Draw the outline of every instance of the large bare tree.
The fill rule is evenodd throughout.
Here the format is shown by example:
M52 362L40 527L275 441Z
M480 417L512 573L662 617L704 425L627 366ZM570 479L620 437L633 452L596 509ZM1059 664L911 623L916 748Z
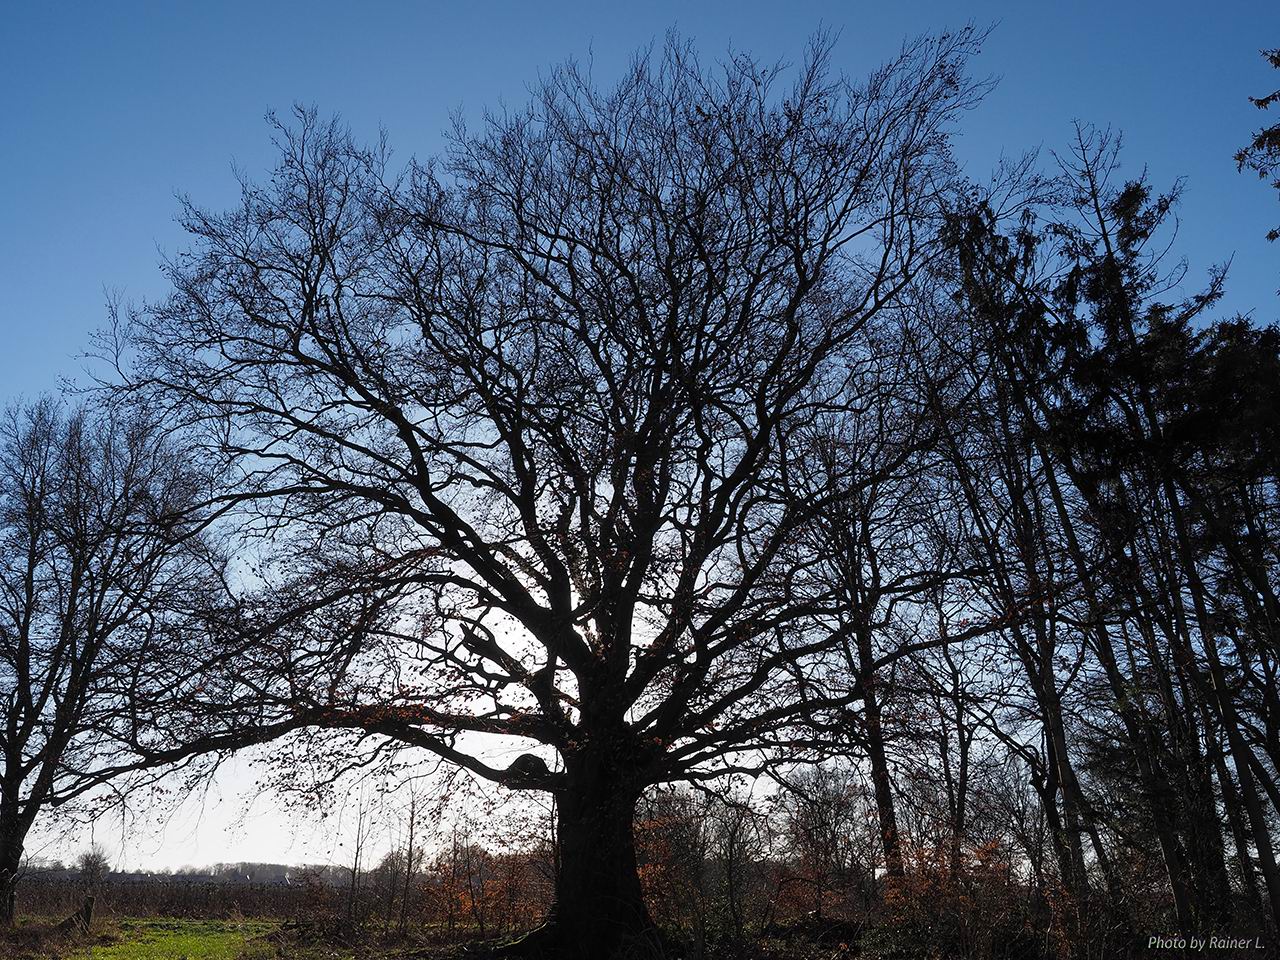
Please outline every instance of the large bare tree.
M790 73L740 56L710 70L679 42L639 60L606 92L572 65L554 71L526 109L489 116L476 134L459 127L444 158L389 179L383 152L357 148L343 129L304 110L277 131L282 163L267 184L244 183L242 204L225 214L184 207L193 247L171 264L172 298L133 319L131 388L178 423L202 431L213 469L239 476L233 499L295 590L310 584L305 618L278 611L273 642L247 657L237 696L270 707L279 726L351 728L432 752L507 787L550 791L557 798L559 858L554 914L521 948L606 956L626 940L652 935L636 872L631 820L640 791L657 782L711 777L805 749L810 718L857 701L866 687L847 673L838 596L813 587L802 543L825 494L797 501L787 472L809 457L813 423L845 405L851 370L870 347L869 333L935 252L940 199L952 186L948 128L980 92L962 74L976 37L967 32L919 40L859 84L832 75L824 42ZM336 646L323 628L331 596L363 624ZM496 759L499 746L530 751L510 766Z

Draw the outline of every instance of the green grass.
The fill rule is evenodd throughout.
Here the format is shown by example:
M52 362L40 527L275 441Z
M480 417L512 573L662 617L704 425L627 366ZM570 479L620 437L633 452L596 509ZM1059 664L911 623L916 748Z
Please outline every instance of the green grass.
M91 934L63 933L44 918L26 920L10 931L0 931L0 960L410 960L421 960L428 955L441 960L458 957L458 949L445 947L428 954L420 942L380 943L375 935L370 943L348 948L291 934L279 937L269 935L280 929L280 923L267 921L231 921L148 918L118 919L99 917Z
M235 922L196 920L125 920L117 922L118 939L111 935L111 941L81 948L68 956L66 960L240 960L263 954L249 946L249 939L270 929L273 925L260 922Z

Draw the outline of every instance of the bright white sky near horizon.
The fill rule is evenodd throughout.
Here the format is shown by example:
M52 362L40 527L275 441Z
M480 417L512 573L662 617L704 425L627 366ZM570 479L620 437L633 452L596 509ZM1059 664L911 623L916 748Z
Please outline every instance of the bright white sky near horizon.
M235 202L233 163L255 178L273 161L263 113L299 102L341 114L359 138L373 139L384 126L400 161L436 152L453 110L475 120L487 105L520 103L539 71L564 58L594 59L596 77L607 85L634 52L675 27L712 59L733 48L794 62L819 25L839 31L835 65L856 77L893 54L906 37L973 22L996 26L973 70L1000 83L964 125L958 153L977 177L1001 155L1065 147L1075 118L1124 131L1126 172L1147 167L1157 187L1187 177L1179 246L1197 283L1211 264L1234 258L1221 315L1248 311L1263 324L1277 320L1280 244L1266 244L1264 233L1280 221L1276 192L1236 170L1231 156L1266 118L1246 100L1280 87L1280 74L1265 65L1258 49L1280 46L1280 6L1254 2L1073 3L793 2L499 3L280 2L45 4L7 0L0 13L0 404L58 389L60 378L76 376L88 335L104 320L104 290L141 302L166 292L156 262L184 244L174 220L176 191L215 209ZM338 821L318 828L261 799L248 808L252 777L243 761L224 770L202 804L193 797L164 829L98 824L93 835L113 852L118 866L155 868L234 861L343 862ZM33 839L32 851L65 858L90 840L84 830L69 838Z

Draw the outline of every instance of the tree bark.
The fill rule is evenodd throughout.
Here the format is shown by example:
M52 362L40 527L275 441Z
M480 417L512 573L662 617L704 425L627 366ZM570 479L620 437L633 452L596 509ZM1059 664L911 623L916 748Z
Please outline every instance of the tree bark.
M877 690L875 671L868 669L863 685L867 752L870 763L886 870L888 877L901 877L905 873L895 809L892 782L885 749L881 706ZM860 634L859 643L863 665L873 663L869 638Z
M10 824L0 824L0 926L12 926L15 919L15 898L24 848L24 837Z
M499 952L501 956L579 960L602 960L621 955L641 957L657 953L660 937L645 904L638 870L633 821L640 790L638 783L621 774L608 757L594 756L567 760L565 788L557 792L558 859L554 902L545 925Z

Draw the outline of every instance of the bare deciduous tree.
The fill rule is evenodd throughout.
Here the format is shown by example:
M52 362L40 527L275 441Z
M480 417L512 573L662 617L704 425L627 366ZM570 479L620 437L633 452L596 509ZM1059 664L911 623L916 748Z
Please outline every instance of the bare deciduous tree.
M607 952L625 940L653 935L636 872L632 817L639 794L651 784L757 769L774 753L806 749L808 719L861 698L837 655L843 637L819 612L833 599L809 589L795 545L824 499L787 496L809 423L841 405L844 382L874 323L935 252L940 194L950 189L949 124L980 93L962 74L976 37L969 31L920 40L861 84L832 77L820 42L784 89L781 71L737 55L720 70L704 69L683 44L638 60L613 90L601 91L573 65L555 71L526 110L491 116L477 135L460 128L445 159L388 182L382 152L357 149L343 130L306 112L278 131L282 163L268 186L244 185L242 206L223 215L185 207L194 248L171 265L174 296L134 320L132 388L180 423L203 431L217 470L237 472L246 524L286 552L294 583L327 584L337 596L383 596L361 644L335 656L321 629L304 629L288 658L265 651L251 693L280 726L353 728L427 750L506 787L554 792L559 819L557 897L548 925L518 948ZM482 748L487 736L531 745L529 758L503 768Z
M192 614L206 607L211 587L217 583L222 560L201 535L202 521L189 508L207 498L207 484L152 422L129 414L64 410L50 400L7 411L0 426L0 758L0 897L5 919L12 920L12 897L28 832L42 811L79 799L114 777L149 766L135 748L158 733L152 721L172 698L180 677L192 677Z

